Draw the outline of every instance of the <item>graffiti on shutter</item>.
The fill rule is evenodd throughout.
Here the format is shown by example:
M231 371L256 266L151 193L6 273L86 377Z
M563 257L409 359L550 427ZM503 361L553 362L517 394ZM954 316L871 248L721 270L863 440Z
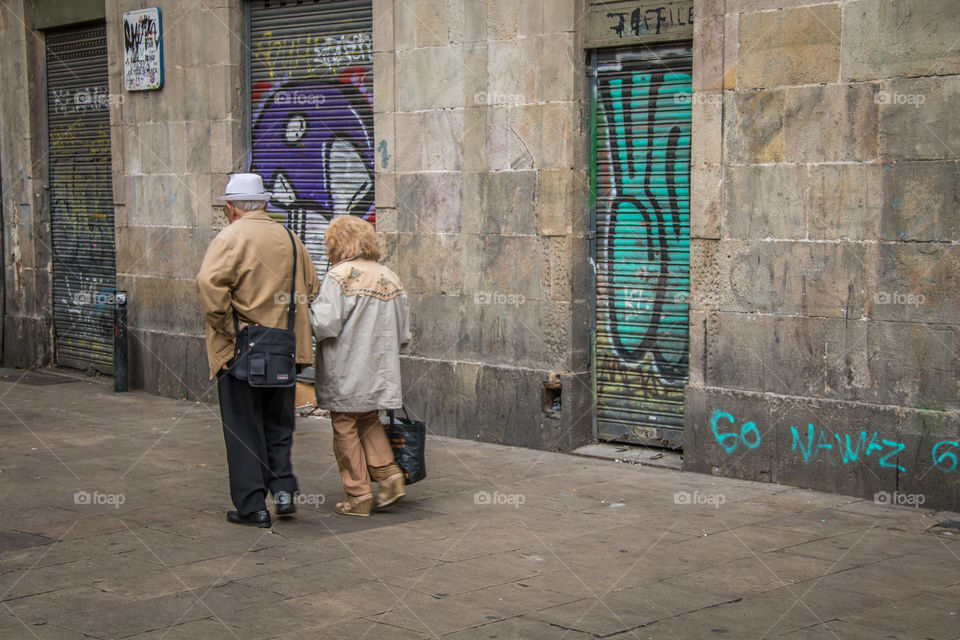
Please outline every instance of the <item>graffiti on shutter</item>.
M672 47L638 55L607 53L599 57L597 82L598 112L596 141L597 255L597 343L596 360L598 435L603 439L680 447L683 417L683 389L688 377L689 191L691 84L689 49Z
M328 268L322 235L332 217L350 213L375 223L374 196L373 92L372 73L372 10L370 2L345 1L297 5L257 2L251 6L251 171L261 175L272 194L267 211L283 217L286 225L303 239L320 273Z
M50 212L51 216L53 309L57 364L112 373L113 364L113 314L116 277L109 107L120 98L109 95L105 25L100 25L46 32L46 52Z

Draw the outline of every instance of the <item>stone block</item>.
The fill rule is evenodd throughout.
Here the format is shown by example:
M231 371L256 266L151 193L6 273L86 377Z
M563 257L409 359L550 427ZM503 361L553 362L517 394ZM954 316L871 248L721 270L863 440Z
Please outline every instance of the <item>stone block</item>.
M881 151L884 160L922 160L957 159L960 154L960 121L957 117L957 104L960 99L960 76L909 79L901 78L884 81L875 98L879 105L879 131Z
M427 112L423 113L421 122L422 140L422 153L421 168L426 171L459 171L461 167L462 145L464 130L464 113L462 109Z
M735 14L726 14L723 19L723 84L722 88L725 90L733 90L737 88L737 68L739 52L739 37L738 33L739 25L739 15Z
M763 88L833 82L839 79L841 45L840 10L838 4L827 4L788 10L752 13L741 16L738 32L740 42L737 71L737 88Z
M784 157L784 111L785 95L783 90L749 90L730 93L727 97L727 107L725 111L724 125L725 139L724 158L727 163L765 163L782 162Z
M569 236L572 232L572 212L574 207L573 196L573 188L574 172L566 169L551 169L539 171L539 233L543 236Z
M914 323L871 321L868 328L870 378L874 382L870 392L875 402L934 410L960 410L960 395L957 382L960 363L958 356L960 345L960 330L956 326Z
M692 96L691 113L692 118L691 147L691 167L698 167L706 165L714 166L722 163L723 125L723 94L719 91L711 91L707 92L695 91Z
M809 166L807 206L807 227L810 239L829 240L846 239L871 241L879 238L884 195L883 184L885 170L882 166L869 164L829 164Z
M138 330L155 331L179 334L198 334L203 328L202 316L195 278L167 278L151 275L128 278L129 316L129 326ZM171 367L168 371L181 372L182 368Z
M462 107L464 83L462 45L449 45L402 51L397 52L396 76L399 80L396 85L397 110L405 112L410 111Z
M888 407L860 404L826 402L810 399L775 397L770 404L770 426L775 432L775 463L772 481L806 488L826 490L867 498L881 490L893 491L897 485L898 470L896 458L887 458L897 448L884 442L899 442L899 427L896 413Z
M462 177L461 188L462 213L463 217L461 229L462 233L475 234L480 233L486 219L486 197L487 193L486 184L487 172L469 171L464 171L460 173Z
M960 163L955 161L939 162L923 162L901 161L884 166L882 177L884 198L881 227L881 238L887 241L960 241L960 218L955 213L960 210Z
M487 43L487 3L466 1L464 5L464 43Z
M381 223L385 222L382 217L381 212L384 209L389 209L393 211L393 221L396 222L396 215L395 211L397 199L396 186L396 174L387 172L378 172L375 176L375 204L377 211L377 229L381 230ZM393 231L394 229L383 228L384 231Z
M744 243L725 240L713 257L715 266L697 266L700 272L716 269L720 290L703 292L717 296L721 309L746 313L767 313L840 318L860 317L866 307L866 273L873 258L866 245L839 243L780 242ZM691 253L691 268L695 257Z
M416 3L412 2L392 2L394 27L393 29L394 47L397 53L405 52L416 48L417 20L416 9L418 8Z
M373 48L374 52L388 52L393 53L394 49L394 4L393 0L372 0L373 4Z
M732 166L726 168L724 233L726 237L749 239L802 239L807 233L805 202L807 194L807 168L799 165L778 164L740 167Z
M397 208L400 231L415 231L419 233L454 233L459 231L461 211L460 188L460 178L458 173L422 173L418 174L402 174L397 177Z
M867 0L853 3L845 3L843 7L843 29L844 43L842 61L843 81L858 81L903 76L926 76L960 74L960 53L956 46L957 35L960 30L960 13L954 0Z
M575 32L582 19L582 8L579 3L574 0L542 0L542 32L545 34L567 32Z
M468 108L485 106L495 103L495 96L488 95L488 48L486 42L465 44L463 50L464 60L463 64L464 80L464 99L463 104Z
M767 406L750 395L729 390L688 385L684 391L683 470L713 475L743 478L770 483L776 449L768 434L766 443L763 438L770 420Z
M960 289L960 247L947 243L890 243L883 246L879 254L879 270L869 299L871 303L869 314L871 319L914 323L940 323L957 326L960 316L960 298L957 294Z
M393 152L396 172L415 172L421 170L422 152L422 113L396 113L395 118L395 131L396 141Z
M487 169L487 124L488 118L486 106L464 108L463 117L463 133L461 153L462 157L462 170L467 171L482 171Z
M116 230L117 272L126 275L141 275L160 278L193 279L199 271L206 248L216 234L215 230L205 228L118 226Z
M690 227L691 238L712 238L719 239L721 235L721 223L724 213L724 189L723 170L720 166L691 167Z
M415 31L415 42L417 47L432 47L446 45L449 41L448 29L450 25L450 0L414 0L416 22Z
M573 168L585 165L579 160L587 154L583 146L585 139L579 132L588 131L580 102L556 102L544 104L540 109L541 125L541 145L538 166L545 168Z
M4 324L3 336L4 344L4 366L28 369L49 365L53 362L52 341L51 331L52 323L49 315L39 317L35 316L18 315L11 312L9 306L3 320Z
M548 241L534 236L484 235L480 237L482 254L480 293L507 297L519 301L541 300L548 297L548 282L545 277L549 264ZM492 306L505 306L501 304Z
M728 0L724 7L727 14L737 14L784 9L788 9L811 4L811 0Z
M688 369L689 385L695 387L702 387L705 383L707 324L708 313L700 310L689 309L688 341L689 365Z
M537 233L537 207L538 191L537 171L500 171L487 173L483 183L486 193L484 200L486 206L482 212L481 232L492 234L521 234L532 235Z
M393 52L374 52L373 57L374 99L373 110L375 114L389 113L396 110L396 103L395 88L396 84L395 73L395 58Z
M960 414L955 411L930 411L919 410L906 412L901 419L900 441L905 448L897 457L897 462L906 469L899 474L897 492L905 496L923 496L914 500L926 508L956 510L960 504L960 479L957 462L960 457L960 447L956 443L960 442Z
M211 136L212 130L210 121L188 121L183 123L183 131L185 147L185 173L209 173L212 167L211 146Z
M724 10L715 2L702 2L694 4L693 71L692 87L694 91L717 91L723 89L723 67L725 46L734 46L734 43L725 43L724 38Z
M374 113L374 121L373 144L377 151L374 157L374 170L377 175L395 172L396 158L395 113Z
M541 111L548 105L534 105L511 107L509 111L509 135L508 168L514 170L527 170L541 167L543 133L545 128Z
M459 296L463 294L464 288L464 274L465 262L464 257L465 245L471 244L464 236L449 234L438 235L439 277L440 281L437 292L446 296Z
M579 78L584 74L583 59L576 47L576 35L572 33L556 33L540 37L541 49L537 58L538 62L535 66L539 72L540 100L544 102L573 101L579 98L581 94L576 93Z
M440 262L439 247L439 238L433 234L424 235L409 233L394 234L395 246L394 261L397 266L396 272L403 283L406 291L411 294L433 294L439 290L441 272L436 265Z
M541 45L541 37L491 41L488 46L489 68L488 94L495 104L519 105L537 103L540 95L540 72L539 65L532 62L540 61Z
M877 128L878 124L878 111L875 97L876 87L870 84L801 87L786 89L784 126L785 148L784 159L793 162L834 162L875 160L878 156Z
M510 109L506 106L493 106L487 108L486 139L486 157L489 170L503 170L511 168L510 150L512 134L510 124Z
M708 384L732 388L819 397L824 394L824 374L823 367L830 324L828 319L816 317L760 317L756 319L737 318L734 328L728 316L719 341L717 333L711 332L715 344L708 345ZM747 377L733 370L740 366L750 367ZM736 350L747 347L752 355L741 357ZM741 378L754 386L733 384ZM757 348L760 358L755 360L752 356ZM730 378L731 384L714 382Z
M240 122L232 120L210 120L209 124L210 128L210 137L208 141L210 146L210 172L214 173L227 174L231 173L236 165L236 158L240 156L239 150L244 148L246 135Z

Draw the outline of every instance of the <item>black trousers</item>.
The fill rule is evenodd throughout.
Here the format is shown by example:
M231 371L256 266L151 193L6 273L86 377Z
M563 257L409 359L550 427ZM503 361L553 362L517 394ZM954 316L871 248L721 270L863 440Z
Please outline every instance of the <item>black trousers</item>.
M270 388L252 387L245 381L222 372L218 376L218 393L227 457L231 498L240 516L244 516L266 509L265 499L267 490L274 494L284 491L294 494L298 489L297 480L293 473L291 453L295 423L295 388Z

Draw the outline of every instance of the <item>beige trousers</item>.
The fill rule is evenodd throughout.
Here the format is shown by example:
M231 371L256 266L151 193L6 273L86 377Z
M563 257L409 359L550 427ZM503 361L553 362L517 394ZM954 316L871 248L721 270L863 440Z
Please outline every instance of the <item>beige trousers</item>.
M389 441L376 411L361 413L330 411L334 434L334 452L338 465L344 490L350 496L362 497L372 492L370 475L367 467L382 467L394 463L394 456Z

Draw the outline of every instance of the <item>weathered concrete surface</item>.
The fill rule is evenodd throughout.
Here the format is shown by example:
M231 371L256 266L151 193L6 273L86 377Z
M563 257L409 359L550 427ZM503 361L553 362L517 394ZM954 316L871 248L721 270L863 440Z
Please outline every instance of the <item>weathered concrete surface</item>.
M413 342L404 362L405 399L411 409L429 418L443 434L553 450L573 448L592 439L589 375L589 250L586 79L580 29L582 3L571 0L535 1L502 0L478 1L421 0L401 3L374 3L374 22L393 25L390 35L376 27L374 49L383 52L382 69L396 69L395 78L377 79L375 94L388 82L388 97L375 103L377 136L392 136L395 159L387 167L377 166L377 216L386 262L399 273L411 297ZM542 411L543 386L553 372L565 379L561 412Z
M111 115L116 212L117 286L129 293L130 381L132 387L179 398L198 398L208 379L204 368L203 325L194 279L209 241L225 223L216 201L230 173L246 168L243 110L247 99L241 89L241 60L248 54L237 34L243 33L244 13L236 2L221 2L210 5L179 3L163 6L165 86L159 91L130 93L123 91L122 30L120 24L122 13L140 6L124 0L106 2L110 81L111 92L127 97Z
M720 38L720 42L695 43L694 141L703 149L694 158L691 189L691 368L685 403L685 469L870 496L879 491L908 491L924 495L930 504L958 508L957 424L960 407L960 311L957 214L960 141L956 110L960 81L956 42L960 19L955 2L875 0L816 2L801 0L731 0L701 4L697 38Z
M73 377L58 385L56 374L2 370L0 388L6 410L0 414L2 509L8 516L0 530L0 635L4 638L338 638L527 638L531 639L761 637L954 638L960 582L960 535L930 526L960 516L771 484L720 478L434 436L428 438L428 479L410 487L404 502L364 519L334 515L331 504L342 496L326 419L299 421L293 457L304 501L295 517L263 530L227 524L223 514L229 507L224 451L216 407L137 393L118 395L96 380ZM803 406L787 409L801 417Z

